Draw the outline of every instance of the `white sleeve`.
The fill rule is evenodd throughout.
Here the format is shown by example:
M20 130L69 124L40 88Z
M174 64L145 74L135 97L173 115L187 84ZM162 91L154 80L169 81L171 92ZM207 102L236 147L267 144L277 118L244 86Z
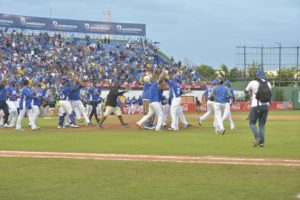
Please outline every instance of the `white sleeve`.
M252 91L252 82L253 81L249 82L245 90L249 92L250 92L251 89Z

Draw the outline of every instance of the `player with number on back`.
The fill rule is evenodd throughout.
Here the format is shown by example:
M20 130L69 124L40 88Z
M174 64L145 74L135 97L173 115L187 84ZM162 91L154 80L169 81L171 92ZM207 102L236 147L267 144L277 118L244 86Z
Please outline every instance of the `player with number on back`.
M70 120L70 124L72 128L78 128L79 126L75 124L75 118L74 114L70 101L70 96L72 91L72 87L69 85L69 81L65 78L63 78L61 87L59 89L59 99L60 97L59 106L60 104L59 111L59 123L58 128L65 128L64 123L64 119L67 114L68 114Z

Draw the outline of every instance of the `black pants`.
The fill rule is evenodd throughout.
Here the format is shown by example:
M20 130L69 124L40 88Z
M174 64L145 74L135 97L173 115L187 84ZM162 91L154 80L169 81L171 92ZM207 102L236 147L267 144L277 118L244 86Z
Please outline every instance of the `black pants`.
M4 124L8 124L8 122L9 112L7 103L4 101L0 101L0 110L3 110L5 115L4 116Z
M91 121L93 115L94 115L97 122L99 122L97 111L97 102L93 101L91 101L90 104L92 106L92 110L89 117L90 121Z

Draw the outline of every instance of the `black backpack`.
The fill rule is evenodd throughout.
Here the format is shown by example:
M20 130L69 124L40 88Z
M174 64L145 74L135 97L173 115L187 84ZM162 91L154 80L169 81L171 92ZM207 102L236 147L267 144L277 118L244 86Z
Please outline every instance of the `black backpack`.
M258 90L256 94L256 99L261 102L263 103L270 102L271 102L272 93L270 87L269 89L268 82L266 81L258 80L259 84Z

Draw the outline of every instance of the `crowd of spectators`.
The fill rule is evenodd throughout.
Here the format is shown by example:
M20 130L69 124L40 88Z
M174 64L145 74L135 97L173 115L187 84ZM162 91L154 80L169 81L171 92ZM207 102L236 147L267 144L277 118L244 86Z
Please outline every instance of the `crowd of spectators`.
M81 39L69 37L64 37L60 34L50 35L44 31L37 34L25 34L21 31L10 30L6 29L0 29L0 75L4 77L4 73L10 73L10 79L13 79L21 83L22 79L27 78L33 83L40 81L44 83L48 88L58 88L61 77L65 76L70 73L74 73L78 76L80 80L98 81L102 83L113 83L116 79L122 83L139 84L139 79L144 70L155 71L168 70L171 75L181 70L184 84L199 85L200 75L192 69L185 68L180 62L175 62L173 58L169 63L162 59L158 54L158 45L155 43L143 38L129 40L125 42L119 42L107 40L92 40L88 37Z

